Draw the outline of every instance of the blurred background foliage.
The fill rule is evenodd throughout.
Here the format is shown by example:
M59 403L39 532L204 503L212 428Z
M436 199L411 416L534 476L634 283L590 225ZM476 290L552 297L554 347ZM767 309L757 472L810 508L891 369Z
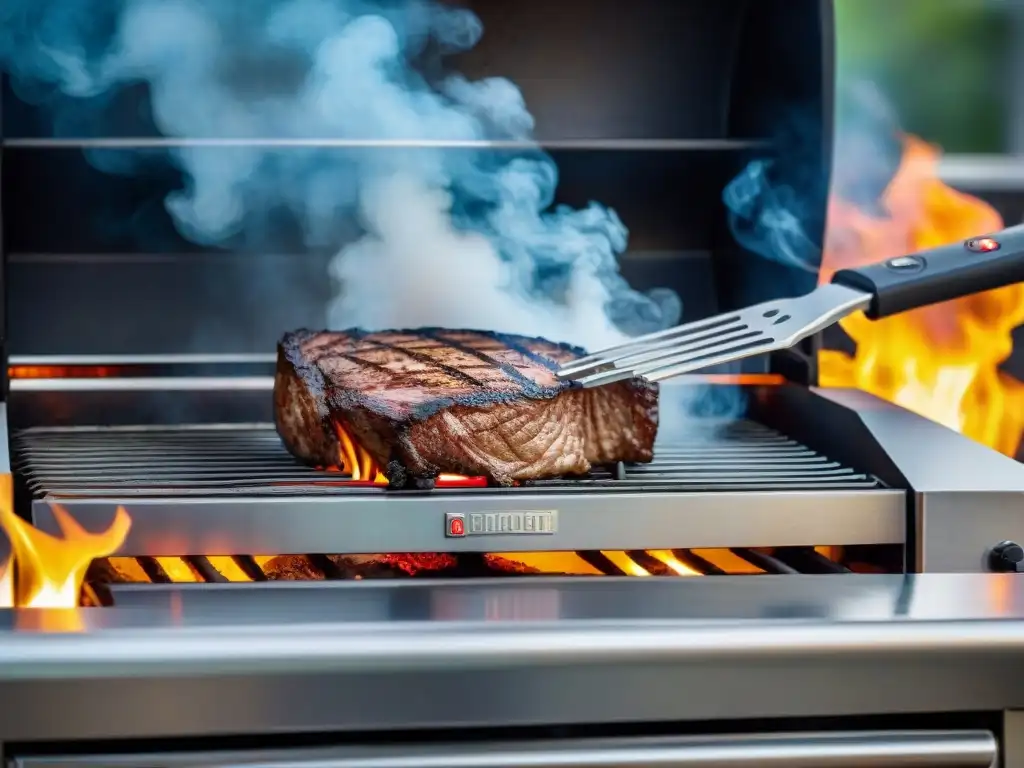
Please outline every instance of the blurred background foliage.
M1000 153L1014 151L1015 102L1010 91L1014 68L1021 66L1024 58L1015 52L1024 49L1024 0L836 0L839 80L866 79L876 84L891 103L904 129L942 146L948 153Z

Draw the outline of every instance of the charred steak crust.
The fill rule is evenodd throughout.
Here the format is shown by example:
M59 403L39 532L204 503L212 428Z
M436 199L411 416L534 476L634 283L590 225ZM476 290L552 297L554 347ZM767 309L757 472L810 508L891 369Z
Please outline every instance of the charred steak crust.
M537 338L462 329L422 328L369 333L356 328L338 332L300 330L285 335L279 344L275 397L276 427L289 450L302 461L319 465L336 464L340 445L332 422L336 422L385 469L392 483L419 485L443 472L487 476L504 485L518 480L586 473L593 463L652 460L657 421L657 386L637 379L590 391L558 380L554 373L562 363L586 354L581 348Z

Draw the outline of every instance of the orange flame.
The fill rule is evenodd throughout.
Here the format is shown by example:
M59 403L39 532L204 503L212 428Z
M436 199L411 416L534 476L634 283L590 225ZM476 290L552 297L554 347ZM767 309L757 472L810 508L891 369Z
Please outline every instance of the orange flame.
M352 480L358 482L362 481L372 484L387 484L387 479L370 454L357 444L343 425L336 421L332 423L339 442L339 467L350 475Z
M61 506L53 505L52 510L64 538L58 538L37 529L16 515L13 508L13 483L10 475L0 475L0 525L10 541L12 554L2 569L0 604L7 607L65 609L68 614L52 614L57 619L55 625L36 628L70 631L81 628L80 618L76 612L86 571L93 560L114 553L122 545L130 529L131 519L124 508L118 506L114 520L105 532L94 534L85 531Z
M841 327L857 345L853 356L837 351L823 351L819 359L821 385L860 388L947 426L1004 453L1015 455L1024 429L1024 385L998 369L1012 351L1012 330L1024 321L1024 283L871 322L861 312L842 321ZM881 202L889 218L870 216L840 199L831 200L821 279L825 283L837 269L866 264L996 231L1004 227L1000 215L986 203L942 184L938 174L939 149L911 136L905 137L902 161Z
M346 484L376 486L389 484L387 478L371 455L351 437L346 427L335 420L333 425L339 444L338 468L348 473L352 478ZM436 485L440 487L486 487L488 481L483 477L471 477L457 474L443 473L436 478Z
M124 373L123 369L107 366L88 366L77 365L73 366L9 366L8 371L9 379L79 378L103 378L114 377Z

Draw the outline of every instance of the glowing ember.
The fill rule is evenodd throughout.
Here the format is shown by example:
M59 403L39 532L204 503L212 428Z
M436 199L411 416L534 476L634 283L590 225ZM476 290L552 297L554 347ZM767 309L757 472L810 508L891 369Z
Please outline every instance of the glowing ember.
M1024 427L1024 385L1000 371L999 366L1012 353L1012 330L1024 321L1024 283L872 322L859 313L841 322L842 328L857 345L853 357L838 351L823 351L820 358L820 379L823 386L857 387L947 426L1007 454L1016 454ZM881 202L889 218L870 216L842 200L832 199L821 278L825 283L834 271L974 237L1001 229L1004 223L996 211L982 201L958 192L943 184L938 176L939 150L914 137L905 137L902 161Z
M339 442L338 466L331 468L346 472L351 478L346 484L351 485L386 486L388 481L373 457L352 438L344 425L334 421L333 426ZM470 477L456 474L442 473L436 478L436 487L486 487L488 483L486 477Z
M107 366L9 366L8 371L9 379L43 379L66 378L106 378L121 375L125 372L121 369Z
M13 483L10 475L0 475L0 524L10 541L12 553L8 562L3 568L4 577L0 584L13 607L72 609L77 608L86 570L94 559L111 555L122 545L132 524L129 515L121 506L117 508L115 519L107 530L98 534L87 533L60 505L51 506L54 516L63 534L63 538L57 538L35 528L17 516L13 509ZM75 629L71 622L62 622L61 629Z

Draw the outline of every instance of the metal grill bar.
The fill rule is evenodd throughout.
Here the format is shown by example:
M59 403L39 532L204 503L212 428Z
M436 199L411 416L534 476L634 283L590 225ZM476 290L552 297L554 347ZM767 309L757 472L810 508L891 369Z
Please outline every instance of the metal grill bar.
M687 549L674 549L671 553L685 565L695 570L704 575L725 575L726 571L697 554Z
M576 554L585 562L603 574L608 575L623 576L627 573L617 565L606 555L602 552L598 551L581 551Z
M267 580L267 576L252 556L248 555L235 555L232 558L242 571L253 581L263 581Z
M799 571L776 558L761 552L746 548L733 548L731 551L743 560L767 573L776 574L794 574L799 573Z
M817 552L812 548L795 547L791 548L781 548L773 553L774 557L791 567L802 573L813 574L832 574L849 573L850 569L839 563L833 561Z

